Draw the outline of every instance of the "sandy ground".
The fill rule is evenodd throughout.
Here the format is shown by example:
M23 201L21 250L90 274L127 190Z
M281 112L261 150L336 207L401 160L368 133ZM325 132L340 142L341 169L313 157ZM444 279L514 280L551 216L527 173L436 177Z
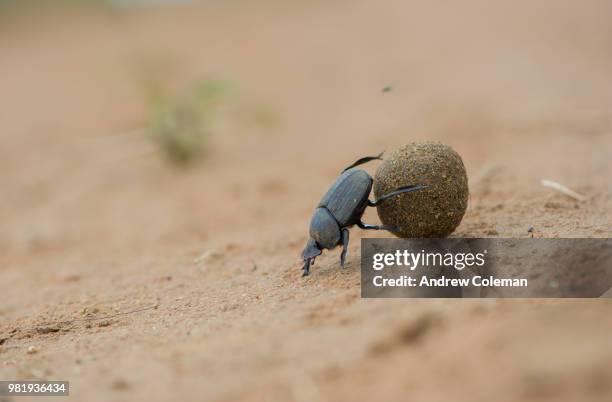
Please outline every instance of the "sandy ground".
M439 140L452 146L463 156L470 180L470 207L455 236L527 237L531 225L537 237L611 237L612 178L612 37L609 23L610 1L449 2L435 5L422 1L207 2L203 5L155 9L27 12L0 16L0 314L0 379L40 378L70 380L72 400L350 401L358 400L473 401L608 401L612 399L612 305L609 300L362 300L359 296L359 237L388 235L352 230L348 268L340 270L335 250L318 259L309 278L300 278L300 257L312 208L342 168L359 157L389 150L414 140ZM205 159L183 170L171 166L140 131L148 116L139 78L154 73L173 88L186 88L203 78L231 78L240 92L222 111ZM556 180L587 196L581 203L539 185L540 179ZM368 211L366 222L377 222L375 211Z

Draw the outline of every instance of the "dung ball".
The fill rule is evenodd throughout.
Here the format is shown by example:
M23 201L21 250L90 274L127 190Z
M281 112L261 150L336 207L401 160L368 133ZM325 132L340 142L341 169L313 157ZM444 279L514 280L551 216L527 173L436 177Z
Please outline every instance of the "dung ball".
M378 215L383 224L394 226L400 230L394 234L406 238L433 237L445 237L452 233L460 223L466 211L469 195L466 171L460 155L449 146L435 142L413 142L391 153L377 169L374 179L374 194L377 199L403 186L422 184L428 187L415 192L402 194L383 201L377 208Z

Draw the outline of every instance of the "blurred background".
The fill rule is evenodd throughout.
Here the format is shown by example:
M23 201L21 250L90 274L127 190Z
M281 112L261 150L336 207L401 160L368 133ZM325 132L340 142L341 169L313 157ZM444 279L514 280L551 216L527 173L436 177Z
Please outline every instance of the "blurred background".
M374 1L0 0L0 362L0 377L69 379L73 399L154 399L206 397L210 400L345 400L384 395L386 400L482 400L607 400L610 396L610 304L604 301L523 302L363 301L359 299L359 237L388 235L353 230L348 269L339 270L335 251L318 259L311 278L301 281L299 260L313 207L342 169L356 159L418 140L438 140L450 145L463 156L470 180L470 207L455 237L609 237L611 233L612 79L612 3L606 0L570 1ZM541 179L555 180L586 196L581 202L539 185ZM366 222L377 222L376 212L368 211ZM446 392L438 383L449 375Z

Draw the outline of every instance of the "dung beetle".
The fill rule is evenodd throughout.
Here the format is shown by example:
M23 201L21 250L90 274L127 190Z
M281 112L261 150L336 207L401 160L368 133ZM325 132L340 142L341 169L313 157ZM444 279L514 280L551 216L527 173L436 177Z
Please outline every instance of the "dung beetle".
M340 258L341 267L345 264L349 240L349 228L355 224L362 229L373 230L386 230L392 232L398 231L395 227L383 225L372 225L363 223L361 219L367 206L376 206L390 198L401 194L420 190L427 186L418 184L401 187L373 201L369 200L369 196L373 183L372 177L362 169L356 169L355 167L374 160L382 160L382 154L361 158L343 170L340 176L330 188L318 204L311 219L309 233L310 237L301 255L304 261L303 270L303 276L308 276L310 267L314 262L315 258L321 254L323 249L333 249L339 245L343 247Z

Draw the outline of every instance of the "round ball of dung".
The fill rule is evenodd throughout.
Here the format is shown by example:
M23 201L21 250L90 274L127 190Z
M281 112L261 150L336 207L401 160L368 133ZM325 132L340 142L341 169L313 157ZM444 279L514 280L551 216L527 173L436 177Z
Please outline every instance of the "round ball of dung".
M422 184L428 187L417 191L403 194L387 199L377 206L378 215L383 224L399 228L395 235L406 238L433 237L445 237L452 233L460 223L466 211L469 194L466 171L460 155L447 145L434 142L413 142L391 153L378 168L374 180L374 194L377 199L403 186Z

